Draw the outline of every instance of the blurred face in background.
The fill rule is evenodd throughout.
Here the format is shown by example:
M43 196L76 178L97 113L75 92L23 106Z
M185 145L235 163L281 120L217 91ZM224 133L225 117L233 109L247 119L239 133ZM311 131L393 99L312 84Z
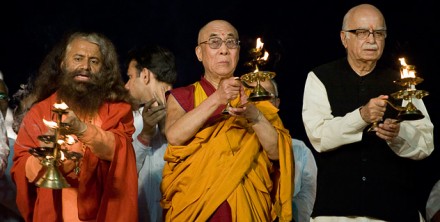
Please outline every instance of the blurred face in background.
M136 60L131 60L127 71L128 80L124 87L128 90L129 90L130 95L134 98L136 102L140 104L144 104L145 103L153 98L147 86L149 79L148 72L150 72L146 69L140 70L136 67L138 63L137 62Z
M0 80L0 110L4 118L6 117L6 113L8 108L8 104L9 100L7 88L5 82L2 80Z

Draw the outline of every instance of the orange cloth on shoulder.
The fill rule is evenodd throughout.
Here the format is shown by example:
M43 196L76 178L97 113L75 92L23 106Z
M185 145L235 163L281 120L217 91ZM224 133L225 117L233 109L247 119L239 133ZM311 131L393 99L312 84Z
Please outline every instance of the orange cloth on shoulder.
M105 103L99 109L98 114L103 123L99 129L113 133L115 140L115 153L112 161L99 160L88 148L82 159L80 175L77 180L78 196L78 211L80 220L111 221L137 221L137 178L136 161L131 136L134 132L133 117L130 105L125 103ZM57 102L55 93L48 98L34 105L23 119L14 147L13 167L10 172L17 187L17 204L20 212L26 221L38 222L43 221L62 221L61 200L61 190L57 190L37 187L26 178L25 168L27 160L31 155L28 149L38 147L40 143L36 136L44 134L48 130L41 119L52 120L52 105ZM78 178L71 171L65 178Z
M269 101L263 101L255 104L259 109L278 131L280 179L278 184L273 184L270 174L275 171L274 166L261 146L256 135L245 119L231 116L229 118L221 119L200 130L186 146L168 146L164 157L167 162L164 167L161 188L163 194L162 205L167 211L165 221L207 221L221 203L227 200L232 209L233 221L273 221L277 215L281 221L292 221L292 198L293 194L294 162L291 147L291 138L288 130L284 128L281 120L277 114L278 110ZM195 107L208 97L199 82L195 84ZM274 200L271 199L271 191L277 187L277 191ZM234 100L231 105L237 105L238 100Z

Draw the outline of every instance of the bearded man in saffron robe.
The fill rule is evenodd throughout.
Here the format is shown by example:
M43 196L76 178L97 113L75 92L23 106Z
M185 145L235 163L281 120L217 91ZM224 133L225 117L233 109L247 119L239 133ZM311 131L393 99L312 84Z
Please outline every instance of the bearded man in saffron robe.
M134 131L132 111L128 92L125 88L119 68L116 51L111 41L99 33L87 33L77 32L68 36L48 54L40 67L30 98L34 98L34 102L29 104L29 109L22 120L14 148L14 162L11 173L17 188L17 196L16 201L21 214L26 222L57 221L137 221L137 178L134 152L131 141L131 136ZM69 108L67 114L63 115L62 122L69 126L68 130L78 142L67 146L68 150L83 155L78 164L71 160L64 161L58 167L62 175L70 185L70 187L59 189L40 187L34 184L45 174L45 169L40 162L39 158L30 154L29 149L41 147L43 143L36 138L40 135L51 134L50 130L42 120L56 121L57 117L52 110L54 103L65 103Z

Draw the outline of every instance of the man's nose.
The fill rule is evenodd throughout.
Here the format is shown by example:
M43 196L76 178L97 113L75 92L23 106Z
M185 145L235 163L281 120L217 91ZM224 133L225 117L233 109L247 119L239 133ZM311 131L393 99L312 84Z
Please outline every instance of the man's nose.
M87 60L83 60L82 62L81 60L80 67L81 68L85 70L90 70L91 68L91 64L90 64L91 62Z

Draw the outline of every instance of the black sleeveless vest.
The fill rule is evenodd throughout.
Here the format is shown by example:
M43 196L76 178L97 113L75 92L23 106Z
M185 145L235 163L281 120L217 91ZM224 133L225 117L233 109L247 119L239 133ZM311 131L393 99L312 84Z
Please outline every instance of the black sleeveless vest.
M397 156L386 143L372 132L366 133L367 127L360 142L344 145L333 151L317 154L318 176L317 196L312 216L365 216L388 221L419 221L416 203L413 195L415 190L412 172L414 168L415 161ZM397 70L385 69L378 64L372 73L361 77L351 69L346 58L317 67L313 71L325 86L330 104L333 116L343 116L365 104L372 98L381 95L389 95L403 88L392 81L400 79L400 74ZM398 112L388 105L385 117L396 118ZM401 100L397 101L390 97L390 102L400 106Z

